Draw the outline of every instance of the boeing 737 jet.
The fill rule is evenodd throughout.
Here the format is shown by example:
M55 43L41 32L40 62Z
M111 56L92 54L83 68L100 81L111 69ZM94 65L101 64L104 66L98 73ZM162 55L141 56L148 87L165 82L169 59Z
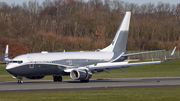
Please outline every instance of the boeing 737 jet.
M82 82L89 82L89 80L92 76L93 73L99 73L104 71L108 73L109 73L109 70L115 69L119 69L123 71L126 71L123 69L131 66L138 65L155 64L163 62L161 61L142 62L134 63L128 63L128 61L124 61L128 58L128 56L146 53L148 53L152 51L136 53L129 54L125 52L126 50L126 46L128 35L130 20L131 12L126 12L126 13L118 30L111 44L103 49L99 50L100 51L80 52L48 52L44 51L40 53L31 53L18 56L12 59L8 59L8 46L7 44L4 57L4 61L9 62L9 63L6 68L6 69L9 73L13 75L13 77L18 79L18 83L23 83L22 78L23 77L25 77L29 79L40 79L44 77L45 76L52 75L54 80L54 82L58 82L62 81L62 76L69 76L74 80L79 80ZM167 61L171 59L176 47L175 47Z

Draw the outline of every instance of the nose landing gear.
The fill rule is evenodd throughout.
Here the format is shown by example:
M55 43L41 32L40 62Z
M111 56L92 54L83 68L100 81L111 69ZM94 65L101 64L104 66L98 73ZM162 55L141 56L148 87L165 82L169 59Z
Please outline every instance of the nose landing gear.
M18 82L19 84L23 84L23 80L21 79L24 77L20 76L13 76L13 78L18 79Z
M21 79L19 79L18 82L19 84L23 84L23 80Z
M13 78L18 79L18 84L23 84L23 80L21 79L24 77L20 76L12 76Z

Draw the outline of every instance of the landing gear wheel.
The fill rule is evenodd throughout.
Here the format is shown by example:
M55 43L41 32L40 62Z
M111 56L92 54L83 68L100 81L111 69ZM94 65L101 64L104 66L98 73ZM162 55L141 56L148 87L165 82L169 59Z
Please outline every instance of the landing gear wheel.
M58 79L59 82L62 82L62 76L59 76Z
M53 82L62 82L62 76L54 76L53 80L55 81Z
M20 84L23 84L23 81L22 80L18 80L19 85Z
M23 84L23 82L24 81L20 80L20 83Z
M89 80L79 80L84 83L90 82L89 81Z

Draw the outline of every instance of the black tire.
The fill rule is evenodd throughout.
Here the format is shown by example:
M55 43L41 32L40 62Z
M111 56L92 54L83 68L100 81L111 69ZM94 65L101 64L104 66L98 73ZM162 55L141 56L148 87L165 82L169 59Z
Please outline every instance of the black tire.
M23 82L24 81L20 80L20 84L23 84Z
M23 81L22 80L18 80L19 85L20 84L23 84Z
M58 82L62 82L62 76L58 76Z
M54 76L53 80L55 81L53 82L62 82L62 76Z
M83 83L88 83L90 81L88 80L79 80Z
M58 81L57 76L54 76L53 78L54 82L57 82Z

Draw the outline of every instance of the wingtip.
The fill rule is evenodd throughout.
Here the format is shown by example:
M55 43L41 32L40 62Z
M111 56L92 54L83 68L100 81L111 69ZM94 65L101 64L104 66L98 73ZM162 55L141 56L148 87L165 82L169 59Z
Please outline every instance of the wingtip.
M131 13L131 11L126 11L126 13Z
M167 61L171 60L175 52L176 48L176 46L175 46L168 59L167 60Z
M5 53L8 53L8 45L6 45L6 48Z
M172 55L174 55L175 49L176 51L176 46L175 46L171 54Z
M176 48L176 46L175 46L173 50L177 49Z

